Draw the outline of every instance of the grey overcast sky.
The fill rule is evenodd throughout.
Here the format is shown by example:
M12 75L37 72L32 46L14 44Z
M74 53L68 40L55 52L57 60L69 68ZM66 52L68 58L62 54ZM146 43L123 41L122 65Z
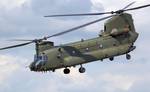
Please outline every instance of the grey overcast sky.
M149 57L150 47L150 32L149 28L150 22L149 15L150 17L150 8L146 8L140 10L129 12L129 13L133 14L135 26L137 31L140 35L136 43L137 49L131 53L132 57L131 61L127 61L124 56L120 56L115 58L114 62L110 62L109 60L104 60L104 62L99 62L99 61L84 65L87 71L83 74L78 73L78 67L74 68L71 68L71 74L67 75L63 75L62 69L58 70L54 73L38 73L30 72L28 68L25 68L33 61L34 49L34 45L2 51L0 51L0 92L84 92L82 91L89 92L93 91L96 92L150 92L150 61ZM78 17L56 18L44 18L43 15L55 14L78 13L100 12L109 11L120 9L132 2L137 1L132 7L146 4L150 4L150 0L0 0L0 47L16 44L16 42L11 42L5 41L16 38L22 38L31 39L38 38L49 35L66 30L73 27L103 16L83 17ZM63 35L62 36L49 39L49 40L54 41L57 45L70 42L79 40L82 38L86 39L96 37L101 29L103 29L103 25L105 21L100 22L85 28L80 29L74 32Z

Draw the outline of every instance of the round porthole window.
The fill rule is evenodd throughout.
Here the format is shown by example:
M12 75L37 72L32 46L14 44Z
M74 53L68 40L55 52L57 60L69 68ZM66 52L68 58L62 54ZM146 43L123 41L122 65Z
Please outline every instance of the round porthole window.
M73 51L71 52L74 54L77 52Z
M103 48L103 45L101 44L100 43L99 48Z
M86 48L86 51L89 51L89 48Z

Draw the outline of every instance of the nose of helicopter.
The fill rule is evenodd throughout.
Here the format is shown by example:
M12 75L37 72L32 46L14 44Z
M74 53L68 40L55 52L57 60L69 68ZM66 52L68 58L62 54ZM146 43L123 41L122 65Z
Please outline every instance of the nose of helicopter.
M34 62L33 62L29 65L29 69L32 71L35 71L36 69L34 65Z
M32 62L29 66L30 71L40 71L41 68L38 66L37 66L35 62Z
M47 70L43 67L45 63L46 62L33 61L35 62L33 62L29 65L30 71L44 71Z
M48 60L48 57L44 54L40 54L42 55L36 55L34 56L34 60L29 66L30 70L33 71L43 71L47 70L47 68L46 70L44 66Z

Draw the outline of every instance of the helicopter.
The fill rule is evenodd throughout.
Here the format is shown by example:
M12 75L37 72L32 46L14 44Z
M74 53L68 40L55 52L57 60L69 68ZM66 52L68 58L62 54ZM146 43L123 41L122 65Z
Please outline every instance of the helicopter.
M23 43L11 46L0 48L0 50L10 49L27 45L34 43L35 43L35 48L36 54L34 55L34 59L32 63L29 66L30 70L36 72L43 72L50 71L55 72L56 69L64 68L63 72L65 73L63 74L69 74L70 72L70 67L74 67L78 65L80 65L79 72L83 73L87 70L81 65L88 63L100 60L102 61L107 58L111 61L113 61L115 56L116 57L122 55L126 55L126 59L129 60L131 59L131 55L129 53L135 49L136 49L136 45L135 47L134 44L137 39L139 35L136 31L135 28L133 20L132 15L126 12L148 7L150 6L150 4L132 8L128 8L136 2L133 2L128 5L122 9L115 11L99 13L94 13L76 14L72 14L52 15L48 15L43 17L55 17L76 16L84 16L105 15L110 15L84 24L59 33L54 34L49 36L46 36L40 39L29 40L23 39L16 39L13 41L23 41L26 43ZM55 46L53 41L47 41L47 39L65 34L90 25L101 21L106 20L107 18L107 20L104 25L104 28L99 36L94 38L79 41L61 45L59 46Z

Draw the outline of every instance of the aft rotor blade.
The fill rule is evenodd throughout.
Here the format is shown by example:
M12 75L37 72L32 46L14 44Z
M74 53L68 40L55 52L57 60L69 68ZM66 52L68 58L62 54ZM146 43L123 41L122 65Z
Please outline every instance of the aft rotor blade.
M56 15L49 15L43 17L60 17L73 16L85 16L98 15L111 14L111 12L106 12L102 13L91 13L79 14L68 14Z
M26 42L28 43L24 43L15 45L2 48L0 48L0 50L2 50L14 48L24 46L32 43L34 42Z
M123 8L122 10L125 10L126 9L135 3L137 2L135 1L131 3Z
M128 11L135 10L148 7L150 6L150 4L146 4L148 5L145 5L137 7L124 10L124 11Z
M110 11L112 12L108 12L98 13L90 13L76 14L68 14L54 15L49 15L43 17L61 17L74 16L87 16L98 15L111 14L118 13L118 11ZM135 1L131 3L122 9L121 8L122 11L126 9L130 6L134 4L135 2ZM119 11L120 11L120 10L119 9Z
M46 39L53 37L58 36L65 34L69 32L75 31L76 30L87 26L101 21L109 18L115 15L110 15L112 16L108 16L94 21L81 25L70 29L56 34L46 37Z

